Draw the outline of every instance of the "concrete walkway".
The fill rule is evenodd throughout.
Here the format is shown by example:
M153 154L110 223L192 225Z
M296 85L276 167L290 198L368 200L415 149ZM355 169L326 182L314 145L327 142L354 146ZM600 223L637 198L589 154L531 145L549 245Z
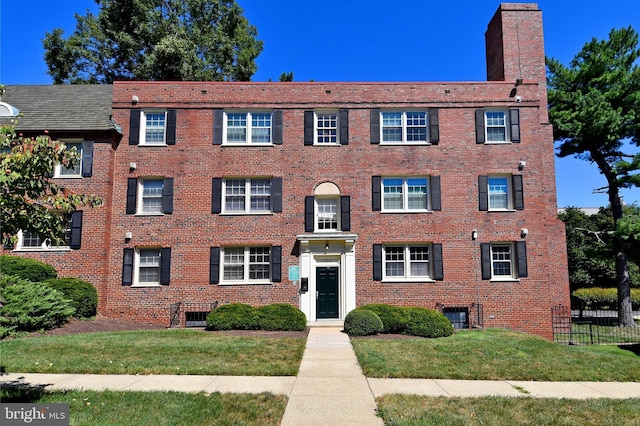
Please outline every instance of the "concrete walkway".
M572 399L609 398L617 399L640 398L640 382L539 382L506 380L498 381L482 381L427 379L365 379L347 335L342 332L341 326L311 328L298 375L294 377L164 375L119 375L11 373L0 377L0 382L16 380L21 377L29 384L48 384L47 389L56 390L69 389L139 391L161 391L241 393L255 393L268 392L287 395L289 400L281 425L371 425L382 424L382 420L376 416L375 397L387 394L412 394L430 396L459 397L502 396L511 397L564 398Z

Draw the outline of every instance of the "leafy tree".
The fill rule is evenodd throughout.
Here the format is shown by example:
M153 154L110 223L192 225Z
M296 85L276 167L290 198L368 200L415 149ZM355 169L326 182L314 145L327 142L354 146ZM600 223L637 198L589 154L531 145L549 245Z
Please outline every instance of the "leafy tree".
M294 78L294 76L293 72L284 72L280 75L279 80L281 82L293 82Z
M243 81L249 81L257 69L255 60L262 50L263 42L256 39L257 31L243 15L243 11L234 1L216 0L95 0L100 8L97 16L88 11L85 16L76 15L76 30L66 40L60 28L47 33L43 41L48 72L53 78L55 84L72 83L111 83L116 80Z
M626 140L635 145L640 145L640 69L636 62L640 54L638 46L638 35L632 27L610 31L608 40L600 41L594 38L584 46L567 67L554 59L547 59L549 96L549 116L554 128L554 139L559 142L558 153L559 157L574 156L595 163L607 181L606 191L608 195L615 232L612 237L612 246L614 255L619 304L618 313L620 326L634 326L630 295L630 282L627 259L628 243L622 235L623 231L634 227L625 224L620 188L640 186L640 154L633 155L624 151Z
M51 179L56 164L62 164L68 167L73 167L79 162L79 156L75 149L67 150L64 143L54 141L47 135L31 138L16 134L14 125L0 125L0 213L3 242L16 236L19 230L35 233L55 244L63 243L67 224L60 212L70 212L83 205L92 207L101 205L102 201L99 197L77 194L58 184Z

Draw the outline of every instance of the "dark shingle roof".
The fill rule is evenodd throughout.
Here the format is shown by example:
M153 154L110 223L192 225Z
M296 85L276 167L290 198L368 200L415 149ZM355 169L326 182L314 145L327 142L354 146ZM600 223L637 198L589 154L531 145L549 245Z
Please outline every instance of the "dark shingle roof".
M23 116L18 119L17 131L41 131L45 130L58 131L108 131L117 129L111 118L113 85L7 85L0 100L19 109ZM7 119L3 118L1 123L8 123Z

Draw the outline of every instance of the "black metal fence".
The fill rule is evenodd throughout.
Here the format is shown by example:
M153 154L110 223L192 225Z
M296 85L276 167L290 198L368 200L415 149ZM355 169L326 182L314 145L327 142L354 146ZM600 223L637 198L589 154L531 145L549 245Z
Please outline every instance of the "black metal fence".
M613 344L617 345L640 344L640 326L634 327L620 327L618 323L618 315L617 310L573 310L562 305L552 307L553 338L555 342L574 345ZM637 318L636 323L640 320L640 312L635 310L633 318Z
M173 328L196 327L206 327L206 318L209 313L217 307L218 301L206 303L200 302L192 302L183 301L170 304L170 327Z

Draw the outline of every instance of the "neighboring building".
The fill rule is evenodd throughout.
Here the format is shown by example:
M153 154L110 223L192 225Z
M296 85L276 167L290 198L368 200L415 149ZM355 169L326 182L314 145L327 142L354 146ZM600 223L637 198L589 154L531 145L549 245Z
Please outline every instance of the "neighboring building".
M105 137L79 135L93 140L93 175L68 182L106 199L106 206L84 213L82 245L78 251L35 250L18 245L14 252L50 262L63 274L79 276L96 284L100 297L99 311L106 316L170 324L172 303L183 302L179 323L199 304L241 302L258 305L282 302L299 307L311 322L343 318L355 307L373 302L438 308L463 326L504 327L552 337L551 306L570 305L564 227L557 217L552 129L548 121L541 11L533 4L502 3L486 32L488 81L455 83L321 83L117 82L112 86L83 86L93 91L113 90L112 119L102 131ZM13 86L3 100L29 114Z

